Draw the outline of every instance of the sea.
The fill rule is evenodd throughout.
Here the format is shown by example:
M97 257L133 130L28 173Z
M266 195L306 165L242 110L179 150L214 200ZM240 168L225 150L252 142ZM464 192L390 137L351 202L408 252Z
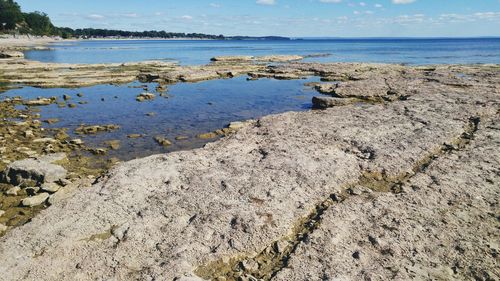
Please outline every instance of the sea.
M71 63L116 63L136 61L153 60L175 61L185 65L197 65L209 63L211 57L230 55L247 55L254 56L274 54L311 55L306 61L329 62L354 62L397 63L414 65L437 64L457 64L500 63L500 38L454 38L410 39L406 38L346 39L305 39L288 40L242 40L238 41L226 40L222 41L202 40L94 40L71 42L64 42L52 44L50 50L35 50L25 53L28 59L46 62Z
M300 80L277 80L265 78L248 82L246 77L169 85L167 95L148 102L139 103L134 98L146 90L154 93L157 84L136 82L122 85L101 85L71 89L43 89L24 86L0 94L0 99L15 96L21 96L27 99L56 96L69 95L74 103L80 102L76 108L60 108L56 105L40 107L41 119L58 118L60 123L43 125L48 128L67 128L73 138L83 138L73 132L80 124L93 125L116 124L122 127L118 131L90 136L83 136L84 141L91 147L105 147L106 140L119 140L123 143L119 150L109 152L107 156L127 160L154 154L201 147L210 140L200 140L197 135L225 127L231 122L259 118L266 115L292 111L303 111L312 109L311 97L318 94L310 87L305 86L305 82L319 82L318 76ZM358 62L395 63L413 65L440 64L477 64L500 63L500 38L426 39L379 39L306 39L267 41L147 40L95 40L68 42L58 42L50 45L50 50L34 50L26 52L26 59L57 63L118 63L151 60L174 61L184 65L199 65L209 63L211 57L229 55L247 55L254 56L276 54L293 54L309 56L305 61L330 62ZM159 146L153 139L158 135L167 137L173 144L168 147ZM144 138L128 139L127 134L145 134ZM177 141L178 135L188 138Z

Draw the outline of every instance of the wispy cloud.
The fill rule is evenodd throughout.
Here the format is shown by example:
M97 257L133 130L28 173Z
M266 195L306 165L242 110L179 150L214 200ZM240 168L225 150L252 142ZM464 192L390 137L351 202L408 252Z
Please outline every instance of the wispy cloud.
M87 19L96 20L101 20L105 19L105 16L98 14L90 14L86 16Z
M257 0L256 3L260 5L274 5L276 4L276 0Z
M417 0L392 0L392 3L397 4L409 4L414 2Z

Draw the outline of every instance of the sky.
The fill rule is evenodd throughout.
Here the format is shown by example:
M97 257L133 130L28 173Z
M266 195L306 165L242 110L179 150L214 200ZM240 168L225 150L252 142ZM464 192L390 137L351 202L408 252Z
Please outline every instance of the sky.
M211 34L260 36L273 35L296 37L455 37L500 36L500 0L308 0L141 0L52 0L48 1L32 0L17 0L24 12L39 11L47 13L56 26L79 28L89 27L138 31L147 30L163 30L173 32L197 32Z

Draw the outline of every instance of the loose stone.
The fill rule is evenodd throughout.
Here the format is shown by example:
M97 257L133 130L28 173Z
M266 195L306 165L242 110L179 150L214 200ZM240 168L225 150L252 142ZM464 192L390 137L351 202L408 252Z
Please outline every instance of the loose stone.
M53 193L57 192L60 188L61 186L55 183L46 183L41 186L41 190L46 192Z
M49 198L49 194L47 193L40 193L38 195L26 198L21 201L22 205L28 207L32 207L37 206L42 204Z
M170 146L172 144L169 140L162 136L156 136L154 139L157 143L163 146Z
M146 93L142 93L137 96L136 99L138 102L142 102L148 100L153 100L156 96L155 94L144 92Z
M14 187L13 187L9 189L5 192L6 195L13 196L17 196L20 191L21 191L21 187L17 186L16 186Z

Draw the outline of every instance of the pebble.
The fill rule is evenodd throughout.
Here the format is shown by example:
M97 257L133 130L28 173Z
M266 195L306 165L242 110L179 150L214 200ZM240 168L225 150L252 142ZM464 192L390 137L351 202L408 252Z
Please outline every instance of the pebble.
M0 224L0 233L3 233L7 231L8 227L3 224Z
M5 211L1 210L0 211L0 217L4 215L5 213Z

